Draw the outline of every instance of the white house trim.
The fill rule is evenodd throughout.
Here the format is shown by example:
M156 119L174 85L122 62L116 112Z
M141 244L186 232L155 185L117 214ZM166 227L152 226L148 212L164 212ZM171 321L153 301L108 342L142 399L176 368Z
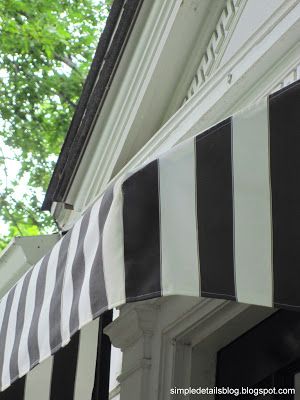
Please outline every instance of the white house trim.
M218 59L220 59L225 50L243 9L246 4L246 0L228 0L208 44L205 52L202 56L199 66L187 92L184 102L188 100L196 91L198 91L210 75Z
M164 116L164 109L170 114L169 104L173 95L174 89L183 75L183 71L192 60L191 55L194 49L194 42L198 36L201 27L201 34L204 39L209 36L223 8L224 0L212 2L207 0L199 2L197 11L193 10L193 2L186 2L161 0L152 2L145 1L143 5L109 92L103 107L95 124L92 135L65 203L74 205L74 211L71 216L57 209L55 205L52 210L61 226L72 226L73 217L77 217L76 212L80 213L95 197L121 165L126 162L133 147L138 140L141 146L152 136L159 127ZM189 82L188 80L175 105L173 112L180 106L187 90ZM183 42L179 53L176 47L176 43L180 38ZM180 60L179 64L175 61L171 72L172 60ZM149 115L147 122L143 123L145 114ZM160 89L162 94L156 95ZM155 96L155 101L150 100Z
M122 372L118 379L120 383L121 395L122 400L154 399L165 400L171 399L170 388L175 387L189 387L191 383L193 349L202 352L203 361L201 364L203 368L211 367L203 376L203 384L214 384L215 374L215 357L218 350L262 320L273 313L273 309L252 306L214 299L196 299L188 297L174 296L174 297L127 305L121 308L120 316L106 328L105 332L109 335L113 345L121 349L123 354L123 361ZM206 341L213 337L211 342Z
M28 269L40 260L54 245L60 238L60 234L52 234L50 235L31 236L23 237L14 237L9 244L0 255L0 298L15 284Z

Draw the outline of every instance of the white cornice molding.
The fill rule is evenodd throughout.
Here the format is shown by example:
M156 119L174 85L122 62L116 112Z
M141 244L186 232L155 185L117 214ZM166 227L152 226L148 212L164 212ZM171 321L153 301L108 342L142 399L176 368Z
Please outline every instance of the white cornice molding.
M214 66L225 50L231 35L235 27L247 0L227 0L226 6L225 6L218 22L212 35L205 51L201 58L199 66L191 83L184 101L184 103L199 90L204 83L210 76Z
M277 62L291 50L299 47L300 11L300 4L298 0L286 1L286 7L278 18L277 25L275 16L253 37L251 41L239 51L225 67L215 72L213 79L207 80L199 91L194 94L157 132L141 150L127 164L114 179L143 163L156 157L162 152L170 148L184 138L206 129L215 122L208 114L214 108L214 115L226 117L230 109L236 104L239 97L253 87L253 82L257 83L257 76L261 77ZM231 77L231 82L227 82L229 73Z
M262 76L250 87L248 91L242 94L239 98L236 104L237 109L244 107L248 102L249 97L252 102L256 102L262 98L278 90L299 79L300 79L300 42L282 56L279 61L271 66L268 71L267 76Z
M248 0L228 0L223 11L200 62L199 66L192 81L183 103L193 96L196 92L200 90L203 85L214 73L217 69L220 62L225 52L231 37ZM270 21L266 21L266 25L270 31L276 23L293 7L297 0L287 0L283 5L278 8L270 19ZM261 34L259 29L258 34L254 35L259 38Z
M300 79L300 55L298 54L299 63L298 63L293 67L288 69L288 70L281 79L277 82L275 87L272 87L272 89L269 89L268 93L273 93L290 84Z
M299 46L300 12L300 1L293 1L293 7L291 7L291 1L287 1L286 8L283 16L281 15L277 24L274 17L252 39L249 43L240 50L225 67L217 71L212 79L206 81L200 91L196 92L157 132L148 142L126 165L113 180L142 164L154 158L186 137L197 133L208 128L220 117L224 118L232 107L237 104L239 98L249 91L257 81L257 76L262 77L274 65L274 61L278 62L289 50ZM229 73L232 79L228 82Z
M103 181L107 182L110 178L117 159L127 137L127 133L131 128L132 121L137 114L145 92L153 75L153 73L169 35L181 4L181 0L160 0L154 2L149 16L145 16L145 26L142 32L142 38L138 44L133 54L132 63L126 71L126 77L121 81L116 100L109 112L107 120L104 126L100 114L100 119L96 122L94 131L98 130L101 131L101 159L97 158L97 165L95 168L87 169L87 174L81 185L79 195L76 200L76 204L86 204L90 202L99 191ZM96 137L94 133L91 142ZM95 146L100 145L96 141Z

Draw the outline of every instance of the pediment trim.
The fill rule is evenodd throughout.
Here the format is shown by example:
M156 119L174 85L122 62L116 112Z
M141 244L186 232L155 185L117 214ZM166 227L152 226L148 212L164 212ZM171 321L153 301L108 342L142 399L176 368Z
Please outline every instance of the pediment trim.
M183 103L185 103L205 82L209 77L223 55L226 49L228 43L238 21L243 9L246 4L247 0L227 0L226 5L223 10L207 46L205 51L202 56L199 66L193 78Z

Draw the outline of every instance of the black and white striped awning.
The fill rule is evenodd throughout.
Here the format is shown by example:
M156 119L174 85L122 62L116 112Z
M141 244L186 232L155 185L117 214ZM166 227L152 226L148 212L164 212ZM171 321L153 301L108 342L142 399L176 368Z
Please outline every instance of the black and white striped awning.
M108 312L99 319L96 319L78 331L72 337L69 343L59 351L45 360L21 378L16 380L8 389L0 393L0 400L96 400L104 398L108 399L109 365L107 362L110 355L110 349L109 340L103 333L103 328L111 321L112 313Z
M213 297L266 306L286 307L297 310L300 303L300 81L288 87L179 145L143 167L121 178L98 199L67 234L2 299L0 305L0 385L2 390L63 347L77 331L107 310L129 302L169 295L183 295Z

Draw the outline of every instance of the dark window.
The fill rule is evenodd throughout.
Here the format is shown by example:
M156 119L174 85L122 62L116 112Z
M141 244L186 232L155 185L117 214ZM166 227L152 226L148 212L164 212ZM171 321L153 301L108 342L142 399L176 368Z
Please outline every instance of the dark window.
M253 388L296 388L296 395L286 395L282 396L285 400L296 399L300 399L300 314L296 312L280 310L241 336L218 352L217 359L217 372L216 383L217 387L244 388L248 387ZM280 397L271 395L265 396L242 395L234 398L251 399L256 398L271 399ZM220 399L233 398L232 395L220 395L215 398Z

